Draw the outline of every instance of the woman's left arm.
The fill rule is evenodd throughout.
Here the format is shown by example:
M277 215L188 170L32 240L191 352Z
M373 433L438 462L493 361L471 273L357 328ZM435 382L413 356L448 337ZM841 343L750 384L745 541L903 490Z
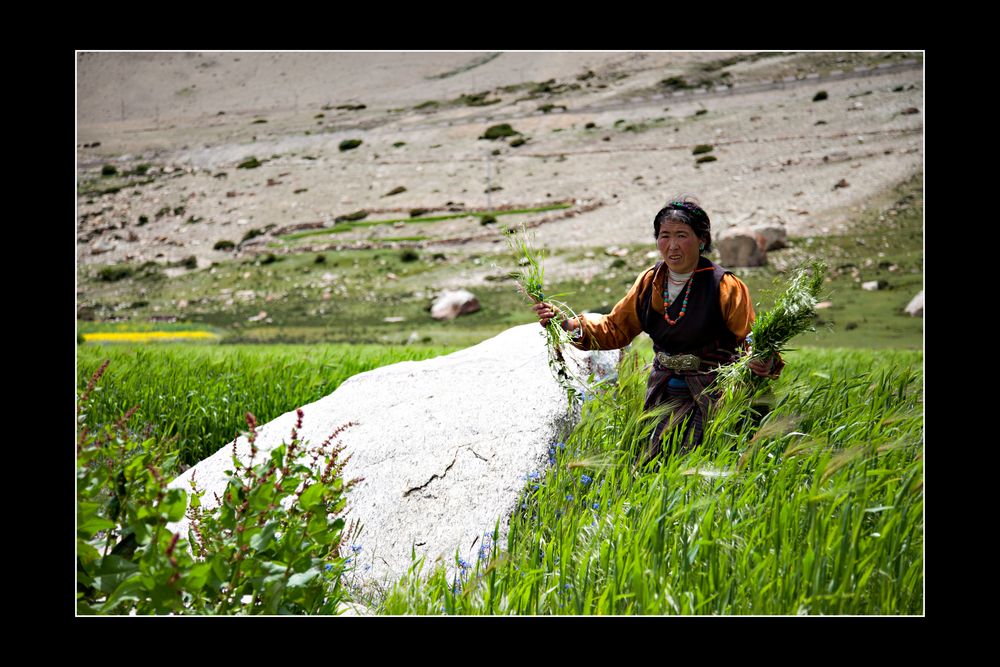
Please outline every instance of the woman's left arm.
M733 274L725 274L720 282L720 304L727 326L738 338L745 339L750 332L755 318L755 314L749 292L748 287ZM750 362L749 366L752 372L761 376L775 378L779 377L785 363L777 353L771 357Z

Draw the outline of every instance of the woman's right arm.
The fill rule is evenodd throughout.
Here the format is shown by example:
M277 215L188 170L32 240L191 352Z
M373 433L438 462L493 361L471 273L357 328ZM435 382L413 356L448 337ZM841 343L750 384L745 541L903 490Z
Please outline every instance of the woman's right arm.
M617 349L627 346L643 329L638 317L636 305L641 293L648 288L652 278L652 268L638 277L628 293L617 303L608 315L593 314L583 315L567 320L564 328L571 333L582 328L582 335L572 343L581 350L606 349ZM533 307L543 326L547 325L548 320L561 314L559 310L546 303L537 303Z

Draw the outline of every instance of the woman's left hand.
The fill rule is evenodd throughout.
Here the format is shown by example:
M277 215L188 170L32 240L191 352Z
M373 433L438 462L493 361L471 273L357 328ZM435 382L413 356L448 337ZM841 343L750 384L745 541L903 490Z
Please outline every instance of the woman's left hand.
M747 364L753 373L759 376L770 378L775 378L779 377L784 366L784 362L779 356L775 355L770 357L753 359Z

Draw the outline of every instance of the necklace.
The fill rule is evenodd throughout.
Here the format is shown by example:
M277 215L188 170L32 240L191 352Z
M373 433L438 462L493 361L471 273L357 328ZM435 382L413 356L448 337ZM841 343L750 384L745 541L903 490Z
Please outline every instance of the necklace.
M671 327L681 320L685 315L688 304L689 295L693 281L694 272L693 271L687 281L687 285L685 289L683 300L680 312L676 320L671 320L667 311L671 304L668 290L665 285L663 292L664 308L664 318Z

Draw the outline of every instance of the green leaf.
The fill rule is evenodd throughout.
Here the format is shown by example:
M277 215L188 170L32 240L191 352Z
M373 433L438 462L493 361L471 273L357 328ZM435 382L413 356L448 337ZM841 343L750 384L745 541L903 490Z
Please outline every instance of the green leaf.
M252 550L256 552L263 550L270 544L273 539L278 526L278 522L274 521L266 524L261 531L253 535L249 541L249 545Z
M304 572L295 574L290 577L287 584L288 588L293 588L302 587L308 584L321 574L320 570L315 568L311 568Z
M187 494L181 489L171 489L166 494L164 499L160 504L160 510L162 515L166 517L168 521L175 522L183 518L187 505Z
M127 601L136 602L141 601L145 599L145 592L141 583L137 577L133 577L124 581L114 592L109 595L107 599L103 604L94 606L94 609L99 613L105 614L111 612L120 604Z
M322 502L323 495L327 487L321 483L315 483L310 486L302 495L300 499L300 503L303 508L308 511L314 508Z
M139 570L139 565L118 556L110 555L101 559L92 570L94 575L94 587L105 593L110 593L119 587L122 583Z
M261 512L266 511L268 507L272 502L275 494L274 485L269 483L266 483L258 485L250 491L249 498L251 509L257 512Z
M213 577L213 567L211 563L203 562L192 566L185 577L185 587L188 591L195 592L200 591L208 583L209 579Z
M115 527L115 523L107 519L99 517L93 517L78 525L77 530L80 537L88 538L93 537L97 533L104 530L109 530Z
M87 564L91 563L100 558L100 552L92 545L82 539L78 538L77 543L77 553L78 557L82 563Z

